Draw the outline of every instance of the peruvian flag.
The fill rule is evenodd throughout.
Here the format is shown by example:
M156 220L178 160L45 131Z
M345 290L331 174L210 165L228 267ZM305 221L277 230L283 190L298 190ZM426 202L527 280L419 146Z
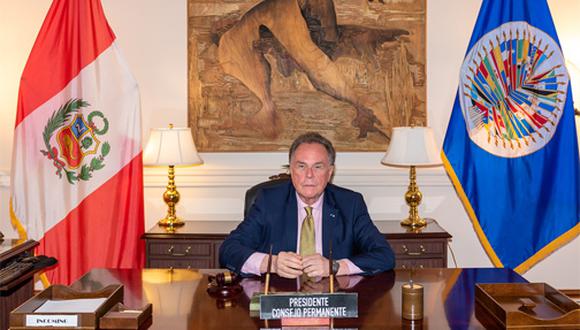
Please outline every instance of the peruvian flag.
M117 268L139 268L143 266L143 244L140 239L144 229L141 124L138 86L120 52L99 0L54 0L40 31L21 78L13 147L11 191L11 219L21 237L38 240L40 244L36 253L56 257L60 263L46 273L48 281L53 284L69 284L92 268L100 267Z

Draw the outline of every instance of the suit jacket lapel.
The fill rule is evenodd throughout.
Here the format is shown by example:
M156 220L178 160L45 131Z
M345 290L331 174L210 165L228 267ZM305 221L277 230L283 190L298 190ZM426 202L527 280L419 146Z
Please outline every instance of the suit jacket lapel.
M330 240L333 236L334 222L337 221L337 210L335 206L335 201L331 192L326 188L324 196L323 213L322 224L323 240L322 244L323 256L329 258L329 244Z
M298 221L297 220L297 204L296 193L294 189L290 183L289 193L287 197L286 209L284 223L284 244L283 242L284 249L281 249L281 251L289 251L296 252L297 250Z

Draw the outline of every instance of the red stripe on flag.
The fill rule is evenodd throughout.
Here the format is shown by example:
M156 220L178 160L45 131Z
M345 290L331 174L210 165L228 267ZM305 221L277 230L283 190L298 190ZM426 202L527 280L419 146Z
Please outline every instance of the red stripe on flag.
M107 22L100 1L79 1L57 0L53 3L41 28L23 72L20 84L17 116L15 126L18 126L21 121L38 107L62 90L85 67L92 62L106 49L111 45L116 37Z
M86 198L61 221L47 232L37 248L37 253L58 258L58 265L46 273L51 284L68 284L77 279L92 268L142 268L144 261L144 244L140 238L144 231L142 158L141 153L114 176Z

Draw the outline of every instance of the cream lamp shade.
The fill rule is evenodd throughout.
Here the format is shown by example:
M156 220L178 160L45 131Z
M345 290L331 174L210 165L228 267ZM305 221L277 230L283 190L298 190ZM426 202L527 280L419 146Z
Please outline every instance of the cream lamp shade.
M171 127L171 124L169 128L157 128L151 129L149 140L144 151L143 160L145 166L190 166L203 164L203 161L198 154L191 132L190 128L186 127Z
M395 127L392 132L390 144L387 149L386 153L381 162L383 164L392 166L405 167L411 166L424 167L437 166L442 164L439 151L436 145L432 129L428 127Z
M442 163L439 152L435 142L432 129L427 127L395 127L392 132L391 139L385 155L381 161L382 164L398 167L410 167L409 177L410 183L404 198L409 207L409 216L401 222L402 225L410 227L414 229L423 227L427 224L426 220L419 216L418 207L422 199L422 195L416 182L416 167L428 167L441 165Z

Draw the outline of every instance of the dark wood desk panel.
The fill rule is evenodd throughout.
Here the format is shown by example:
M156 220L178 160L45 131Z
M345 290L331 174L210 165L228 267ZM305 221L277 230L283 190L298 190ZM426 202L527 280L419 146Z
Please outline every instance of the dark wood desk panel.
M408 281L411 271L400 269L369 277L342 277L356 283L352 288L341 291L357 292L359 296L359 319L336 319L334 325L338 328L381 329L419 328L428 329L479 329L483 328L475 316L474 284L496 282L527 282L524 278L509 269L492 268L480 269L424 269L412 270L414 282L424 284L424 317L423 321L413 325L401 318L401 286ZM249 279L243 284L249 295L242 293L232 301L232 307L223 307L206 293L207 283L207 274L218 270L197 271L176 269L174 270L162 269L123 270L94 269L74 283L72 287L79 290L98 290L110 284L119 283L124 284L124 303L130 307L138 307L148 302L153 303L153 323L151 329L248 329L265 328L263 321L249 317L249 297L252 287L260 288L260 279ZM273 276L271 287L278 292L296 290L296 281ZM278 322L269 322L269 327L280 327Z
M218 254L221 244L230 231L236 228L239 222L235 221L186 221L184 226L171 233L158 226L154 227L142 236L146 243L146 268L219 268ZM416 230L401 226L398 221L374 221L375 225L387 240L395 253L396 263L396 268L424 268L447 267L447 246L451 236L435 220L429 219L426 227Z
M34 290L33 280L34 270L30 270L18 278L0 287L0 330L8 329L9 325L9 316L11 311L33 296L33 288ZM33 255L33 249L40 243L32 240L23 242L15 239L7 239L5 240L0 240L0 269L23 255Z

